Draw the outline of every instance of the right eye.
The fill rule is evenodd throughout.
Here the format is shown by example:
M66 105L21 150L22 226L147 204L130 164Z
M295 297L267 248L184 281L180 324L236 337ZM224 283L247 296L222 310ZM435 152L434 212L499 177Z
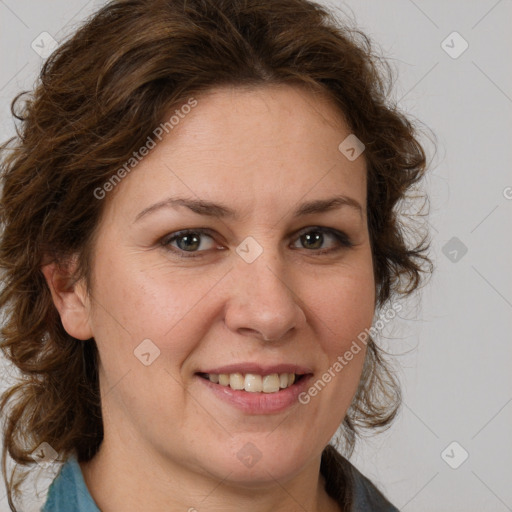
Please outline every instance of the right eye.
M161 241L161 244L172 252L176 253L181 257L197 257L202 255L200 254L189 254L192 253L201 253L212 248L211 242L209 247L204 248L204 246L209 244L203 240L207 238L213 241L213 237L209 234L209 230L202 228L197 229L190 229L178 231L167 236Z

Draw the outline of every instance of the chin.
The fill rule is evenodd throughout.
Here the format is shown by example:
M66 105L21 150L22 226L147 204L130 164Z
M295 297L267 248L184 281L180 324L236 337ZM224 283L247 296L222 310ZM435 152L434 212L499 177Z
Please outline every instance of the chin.
M286 449L283 445L279 450L267 442L266 446L263 442L252 442L249 437L247 441L241 443L241 449L238 443L236 449L231 451L227 449L218 454L219 458L213 468L207 469L207 471L214 471L221 480L225 478L231 482L245 488L255 488L268 486L278 480L282 482L294 477L311 461L305 455L297 453L296 448ZM209 458L207 465L211 466L213 458ZM304 442L296 444L304 446Z

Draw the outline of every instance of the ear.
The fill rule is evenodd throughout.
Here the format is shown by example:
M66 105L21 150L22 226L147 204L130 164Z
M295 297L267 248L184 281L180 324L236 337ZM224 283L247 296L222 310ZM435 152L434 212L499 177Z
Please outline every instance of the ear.
M54 304L59 313L63 326L67 333L75 338L82 340L86 340L93 337L93 333L89 323L90 303L85 284L82 280L73 283L71 276L76 267L76 260L64 269L55 263L52 263L42 266L41 270L45 278L50 290Z

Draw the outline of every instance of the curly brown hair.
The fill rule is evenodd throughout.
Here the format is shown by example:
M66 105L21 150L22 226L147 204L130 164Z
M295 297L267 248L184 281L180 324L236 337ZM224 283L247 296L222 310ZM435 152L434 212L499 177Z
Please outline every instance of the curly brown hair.
M426 171L426 157L413 123L388 98L393 75L389 65L377 56L367 36L339 20L325 8L305 0L114 0L96 13L46 60L34 91L18 94L10 108L17 121L17 135L0 146L2 175L0 265L3 275L0 305L3 315L0 346L7 359L20 371L21 379L1 396L0 407L4 420L2 468L12 511L25 475L7 477L7 454L20 466L35 464L31 454L40 443L47 442L64 458L74 449L80 462L92 459L104 438L97 366L97 350L94 339L83 341L73 338L64 329L40 267L52 261L65 268L75 254L78 259L77 280L83 277L89 287L94 237L106 203L93 195L148 138L165 114L192 96L221 85L250 86L269 84L297 84L327 94L344 115L351 131L364 143L367 168L367 212L376 286L376 308L382 308L391 300L414 292L431 270L426 235L411 241L406 235L397 208ZM400 406L400 387L380 348L370 338L360 385L342 425L346 454L351 455L357 434L362 430L389 426ZM323 454L322 467L339 469L343 463L330 445ZM350 486L341 474L338 488L327 490L350 504Z

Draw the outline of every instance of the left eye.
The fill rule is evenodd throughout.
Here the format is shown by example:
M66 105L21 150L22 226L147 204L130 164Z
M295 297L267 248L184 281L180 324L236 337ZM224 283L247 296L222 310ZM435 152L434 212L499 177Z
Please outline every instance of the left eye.
M200 253L215 247L215 242L208 230L199 229L193 230L183 230L172 234L161 242L164 247L168 248L182 257L194 257L201 256L190 253ZM296 243L299 242L306 248L321 254L352 247L353 245L347 235L334 229L322 227L314 227L300 233ZM326 238L331 238L334 242L334 247L328 248L323 247ZM205 238L210 239L210 244L203 242Z
M312 228L309 228L300 235L298 239L302 244L313 245L312 249L325 253L335 251L344 248L349 248L353 246L353 244L346 234L333 229L321 227L316 227ZM327 237L335 240L335 248L322 248L323 243Z

